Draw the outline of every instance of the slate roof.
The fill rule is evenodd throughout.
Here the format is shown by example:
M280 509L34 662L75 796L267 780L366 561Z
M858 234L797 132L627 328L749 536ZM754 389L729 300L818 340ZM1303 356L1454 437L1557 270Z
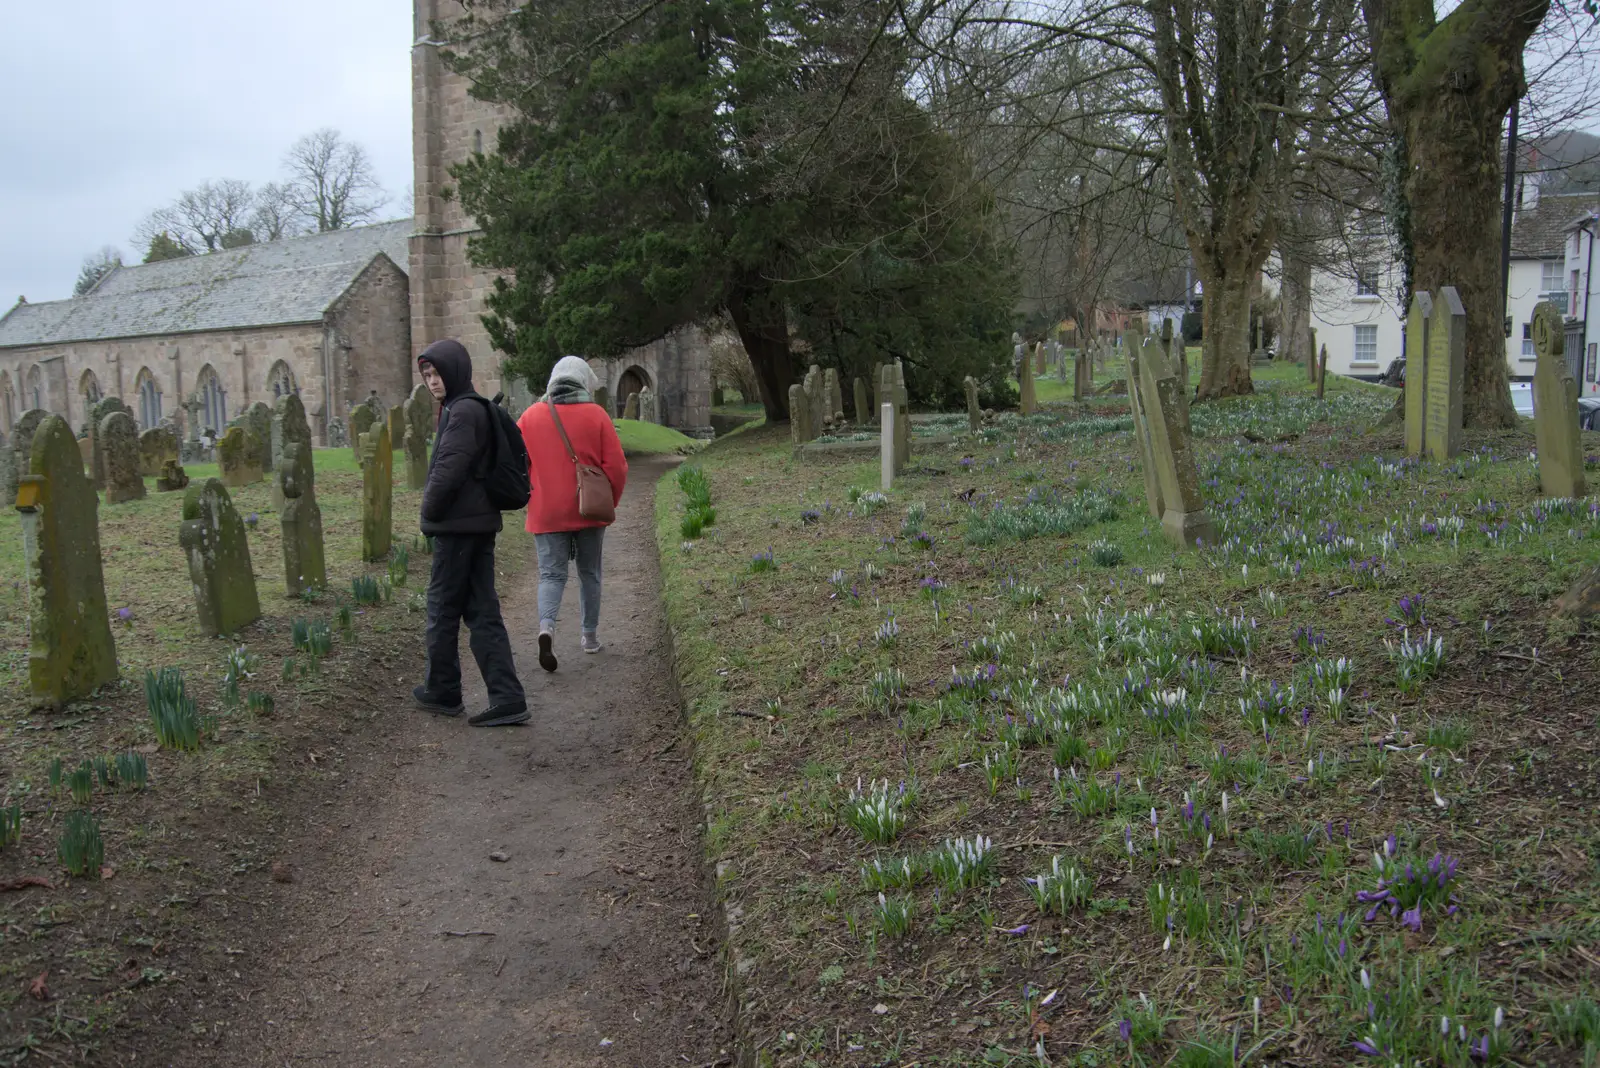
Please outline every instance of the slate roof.
M408 239L414 227L411 218L346 230L251 245L232 250L121 268L111 273L88 295L53 302L19 303L0 320L0 348L261 327L318 321L377 255L384 254L405 272L408 265Z
M1518 259L1549 259L1562 257L1566 235L1575 220L1600 206L1600 196L1593 193L1543 194L1534 209L1519 211L1513 218L1511 257Z

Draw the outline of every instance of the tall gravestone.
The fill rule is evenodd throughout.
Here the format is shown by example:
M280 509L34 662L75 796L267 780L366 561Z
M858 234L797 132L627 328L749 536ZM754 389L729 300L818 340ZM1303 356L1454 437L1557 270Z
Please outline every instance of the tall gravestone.
M239 418L240 425L244 426L251 436L251 442L254 452L254 466L263 472L262 477L266 477L273 469L273 461L271 453L271 436L273 416L273 408L260 400L251 404Z
M1043 341L1036 343L1034 352L1035 364L1035 377L1043 377L1048 371L1046 351Z
M47 414L28 433L28 450L14 502L21 514L29 597L30 631L29 676L30 700L37 706L57 708L117 679L118 671L104 586L98 530L98 499L90 477L85 474L81 451L67 422Z
M178 438L172 430L165 426L159 426L139 433L140 474L145 477L159 477L164 471L168 459L177 462L180 458Z
M970 431L976 433L980 431L982 416L979 404L979 389L977 380L973 376L967 375L963 381L963 385Z
M362 461L362 443L366 434L370 432L377 421L377 414L371 406L365 403L352 408L349 424L349 437L354 456L358 464Z
M1581 498L1587 494L1583 452L1580 444L1577 403L1579 388L1566 357L1562 317L1553 303L1541 302L1535 307L1531 330L1536 356L1533 396L1537 453L1541 490L1548 497Z
M1141 345L1138 361L1139 416L1144 422L1162 513L1162 528L1169 539L1179 547L1216 542L1215 531L1200 494L1198 471L1185 418L1179 408L1187 403L1186 393L1181 388L1159 342L1147 337L1136 343L1130 337L1129 352L1135 343Z
M1462 440L1466 318L1464 307L1455 288L1447 285L1440 290L1434 304L1428 335L1428 348L1426 369L1424 435L1427 455L1436 460L1451 459L1460 452Z
M1037 404L1032 361L1027 359L1025 351L1019 363L1019 381L1020 407L1022 415L1031 416L1037 409Z
M1406 366L1404 386L1405 439L1407 456L1419 458L1424 455L1425 447L1426 389L1429 332L1433 317L1433 298L1426 290L1418 290L1413 295L1406 322ZM1308 370L1312 382L1316 379L1317 354L1312 351Z
M829 367L824 373L823 391L825 396L826 408L825 414L830 420L837 421L842 420L844 414L843 407L843 398L837 369Z
M272 471L272 497L274 507L281 512L285 505L281 480L278 475L285 449L294 444L303 445L307 464L313 460L311 431L303 403L299 395L291 393L280 397L275 401L271 424L271 453L276 458Z
M650 423L659 423L660 421L656 394L650 386L646 385L639 393L639 420Z
M137 424L130 414L118 411L108 415L100 422L99 439L105 473L106 504L115 504L144 499L146 495L146 487L141 471L141 455Z
M895 477L898 472L896 429L897 420L895 404L885 403L881 409L880 418L880 483L882 491L887 492L892 488Z
M131 414L131 410L117 397L106 397L90 408L89 423L90 463L95 489L104 490L106 477L103 446L99 436L99 429L103 420L111 414L119 412Z
M1317 358L1316 398L1320 400L1324 398L1326 382L1328 355L1325 344Z
M327 580L320 510L315 494L315 472L309 443L290 439L286 443L276 473L278 491L284 502L280 511L285 569L285 586L288 597L297 597L306 589L326 590Z
M382 562L388 559L391 545L392 529L393 452L390 441L387 419L378 422L362 439L363 506L362 511L362 560L369 562Z
M1092 391L1090 387L1090 359L1087 353L1080 351L1074 360L1073 391L1074 400L1082 401Z
M881 379L881 392L885 399L885 410L893 411L893 426L886 433L885 439L892 442L893 473L897 475L903 470L909 459L909 415L908 392L904 383L903 367L898 359L892 363L882 365L880 373Z
M853 398L857 423L861 425L868 425L871 421L871 413L868 406L868 390L865 380L858 375L854 380Z
M387 411L387 415L392 447L397 450L403 449L406 437L407 425L406 409L404 401L403 403Z
M29 473L32 451L32 443L38 428L51 414L44 409L30 409L22 414L14 424L7 448L9 461L0 470L5 479L3 488L6 507L16 500L19 478Z
M599 406L611 418L614 414L612 410L609 390L606 386L602 385L596 387L592 394L593 403Z
M640 418L640 405L638 392L634 392L627 395L625 402L622 419L636 421Z
M430 436L434 428L434 399L426 387L418 384L404 405L405 425L404 449L406 460L407 486L416 491L425 487L428 473L428 445Z
M789 388L789 412L792 444L798 446L812 440L814 436L808 397L802 385L793 383Z
M1165 512L1160 483L1157 476L1148 414L1144 409L1140 384L1142 380L1140 355L1142 347L1136 344L1126 345L1127 384L1135 441L1138 448L1148 507L1153 519L1161 520Z
M184 498L179 538L186 555L201 631L207 635L232 635L261 616L245 527L220 479L207 479L204 483L190 486Z
M253 484L261 480L262 473L256 462L259 451L259 447L251 432L241 425L233 425L224 433L217 446L218 460L222 483L226 486L235 488Z

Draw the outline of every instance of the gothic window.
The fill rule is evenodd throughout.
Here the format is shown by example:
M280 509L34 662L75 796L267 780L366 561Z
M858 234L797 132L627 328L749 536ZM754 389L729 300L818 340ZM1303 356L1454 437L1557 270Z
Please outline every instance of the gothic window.
M475 129L473 132L473 152L480 155L483 151L483 137L481 129Z
M200 402L199 416L202 429L209 429L219 436L226 427L227 415L226 394L214 369L208 365L200 372L196 394Z
M43 409L45 401L45 391L42 370L37 364L28 370L24 394L24 402L32 409Z
M79 390L84 402L86 416L92 406L99 403L103 398L102 392L97 379L92 371L85 371L80 380Z
M268 387L274 399L299 392L293 372L285 362L280 360L274 364L269 374Z
M162 417L162 397L154 377L148 368L142 368L136 380L136 390L139 406L139 416L141 429L152 429L159 425Z

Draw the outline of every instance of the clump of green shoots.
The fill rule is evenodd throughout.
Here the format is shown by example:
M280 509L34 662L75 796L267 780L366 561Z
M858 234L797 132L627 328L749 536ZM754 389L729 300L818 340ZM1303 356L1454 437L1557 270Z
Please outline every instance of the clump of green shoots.
M230 706L236 706L240 700L240 684L254 677L259 664L259 658L241 645L227 654L223 682L223 700Z
M115 760L116 779L123 785L138 791L144 789L148 781L148 765L145 756L133 750L116 755Z
M1430 629L1423 638L1413 641L1407 628L1397 644L1385 638L1385 645L1397 667L1397 686L1402 694L1411 695L1419 694L1427 680L1437 675L1445 660L1443 639L1435 636Z
M1065 859L1059 854L1052 857L1050 870L1037 876L1023 879L1039 912L1064 917L1069 913L1087 906L1091 898L1093 885L1092 880L1074 859Z
M376 578L369 575L361 575L353 578L351 582L351 590L353 598L358 605L373 605L379 603L382 598L380 587Z
M393 586L398 587L403 587L407 584L409 573L410 552L404 545L396 545L393 550L388 566L388 576Z
M193 699L186 695L182 670L167 667L159 672L146 671L145 691L147 707L159 742L163 747L190 751L198 749L206 724Z
M946 892L953 894L979 886L988 880L993 872L994 860L991 840L976 834L971 840L960 838L947 841L928 855L926 865L930 874Z
M92 813L84 810L75 810L67 814L63 831L58 843L58 858L69 873L77 877L97 871L104 865L104 844L98 820Z
M843 815L844 821L870 842L885 844L894 840L907 823L908 792L905 784L901 783L897 791L892 789L886 780L872 782L864 791L859 781L846 800Z
M21 839L22 817L22 802L18 801L0 809L0 850L19 843Z
M1090 556L1094 563L1103 567L1113 567L1122 563L1125 559L1123 551L1119 545L1101 537L1089 545Z
M898 895L891 899L880 891L873 908L876 931L891 939L904 938L910 931L912 914L914 910L910 896Z

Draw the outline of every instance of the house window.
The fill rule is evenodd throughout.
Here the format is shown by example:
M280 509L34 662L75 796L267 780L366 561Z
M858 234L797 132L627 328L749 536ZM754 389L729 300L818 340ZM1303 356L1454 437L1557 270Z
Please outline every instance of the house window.
M1523 359L1531 359L1535 358L1536 354L1534 343L1531 336L1531 323L1524 323L1522 330L1522 350L1521 354Z
M1587 358L1586 379L1592 383L1597 380L1597 347L1597 343L1591 342L1587 348ZM6 400L9 406L9 394Z
M1570 298L1568 306L1571 310L1571 314L1576 315L1579 309L1580 272L1574 268L1570 275Z
M1542 274L1541 281L1541 292L1546 294L1564 289L1562 281L1563 260L1545 260L1541 265Z
M1353 363L1359 364L1377 365L1377 325L1356 325L1354 329L1354 354Z
M1356 297L1376 297L1378 293L1379 279L1380 273L1378 267L1372 264L1357 264L1356 269Z

